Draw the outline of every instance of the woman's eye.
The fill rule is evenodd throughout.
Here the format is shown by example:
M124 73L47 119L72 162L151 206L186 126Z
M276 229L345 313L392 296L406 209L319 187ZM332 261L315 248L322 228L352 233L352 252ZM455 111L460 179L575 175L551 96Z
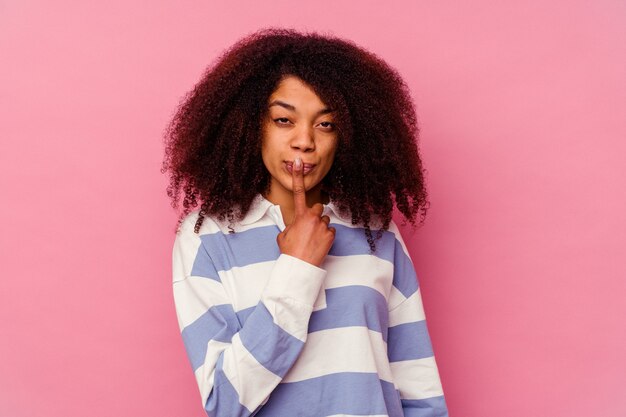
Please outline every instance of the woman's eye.
M288 119L283 117L284 118L278 118L273 120L279 124L285 124L289 122L289 120Z
M322 125L326 124L325 126L321 126L327 128L331 128L331 129L335 127L334 123L330 122L321 122L320 125Z

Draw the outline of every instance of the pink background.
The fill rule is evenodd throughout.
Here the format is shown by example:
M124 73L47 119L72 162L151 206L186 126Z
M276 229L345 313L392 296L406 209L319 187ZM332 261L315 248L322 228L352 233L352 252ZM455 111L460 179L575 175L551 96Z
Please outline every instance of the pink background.
M421 147L428 174L431 208L425 225L413 235L409 226L403 229L420 279L430 331L451 417L626 416L626 261L626 167L626 3L622 1L554 1L390 2L366 1L270 2L110 1L103 2L14 0L0 2L0 151L2 288L0 292L0 416L204 416L199 395L178 331L171 292L171 253L176 216L165 194L166 178L159 171L163 155L161 135L179 100L218 53L245 34L269 24L329 32L351 39L383 57L405 77L415 99L422 130Z

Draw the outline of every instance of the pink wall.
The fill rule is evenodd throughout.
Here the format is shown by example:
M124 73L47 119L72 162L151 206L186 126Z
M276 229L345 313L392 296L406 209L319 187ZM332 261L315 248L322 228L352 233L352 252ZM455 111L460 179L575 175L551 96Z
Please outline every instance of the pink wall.
M0 2L0 151L2 288L0 292L0 416L204 416L197 390L178 332L170 287L174 213L165 194L166 179L159 171L162 155L161 133L181 96L196 82L205 66L240 36L263 26L278 25L331 32L353 40L384 57L405 76L416 101L422 129L421 146L428 173L432 206L425 226L413 234L404 228L421 282L427 316L451 417L626 416L626 323L626 221L625 164L626 140L626 3L617 1L391 2L287 2L146 2L113 0L104 2L15 0Z

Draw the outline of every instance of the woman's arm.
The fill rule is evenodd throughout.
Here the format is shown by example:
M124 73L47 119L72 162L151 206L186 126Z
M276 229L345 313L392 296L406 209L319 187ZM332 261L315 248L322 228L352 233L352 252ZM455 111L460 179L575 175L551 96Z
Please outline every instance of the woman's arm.
M390 229L396 236L394 256L394 273L392 294L390 300L388 339L388 355L395 384L399 388L404 415L408 417L447 417L448 413L439 375L427 327L418 281L413 265L397 227L394 223Z
M212 417L254 415L266 401L296 360L306 340L309 319L316 299L322 286L326 271L292 256L281 254L275 263L259 302L243 326L240 325L230 300L222 284L213 264L198 235L194 233L192 223L184 221L174 243L173 254L174 296L177 315L185 347L194 371L206 413Z

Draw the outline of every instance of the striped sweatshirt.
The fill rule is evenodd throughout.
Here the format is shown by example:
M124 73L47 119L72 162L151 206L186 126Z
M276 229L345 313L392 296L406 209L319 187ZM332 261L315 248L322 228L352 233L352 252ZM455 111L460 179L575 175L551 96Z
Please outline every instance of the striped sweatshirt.
M229 224L206 216L198 234L193 233L199 210L191 212L182 222L173 244L173 296L183 342L200 391L202 405L209 417L259 416L280 417L370 416L445 417L448 413L428 331L416 273L395 222L376 243L376 251L371 253L363 228L351 224L351 219L340 213L332 201L323 208L336 232L335 240L324 262L319 267L280 252L275 238L285 227L280 208L258 194L242 221L230 225L236 233L229 233Z

